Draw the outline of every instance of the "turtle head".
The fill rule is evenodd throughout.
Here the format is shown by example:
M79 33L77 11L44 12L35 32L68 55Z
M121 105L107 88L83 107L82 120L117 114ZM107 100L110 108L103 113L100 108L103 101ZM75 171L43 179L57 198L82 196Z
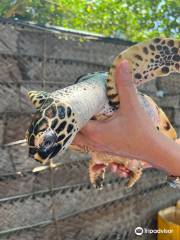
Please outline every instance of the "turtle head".
M27 140L29 147L29 155L41 163L45 164L59 152L64 152L68 147L71 143L78 130L77 123L75 119L75 115L70 106L66 103L62 102L58 99L54 98L48 93L41 91L30 91L28 94L31 101L37 110L33 117L31 124L26 134Z

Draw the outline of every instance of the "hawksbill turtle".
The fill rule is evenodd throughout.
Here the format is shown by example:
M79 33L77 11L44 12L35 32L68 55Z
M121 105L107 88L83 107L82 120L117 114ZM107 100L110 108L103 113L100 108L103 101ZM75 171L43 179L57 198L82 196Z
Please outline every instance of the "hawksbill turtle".
M72 141L78 132L88 121L94 117L99 120L110 117L118 108L120 103L117 92L115 80L115 67L124 59L128 60L132 74L134 83L136 86L140 85L157 77L168 75L172 72L180 72L180 41L168 38L156 38L132 46L119 54L113 62L108 72L101 72L91 73L83 76L78 79L77 83L60 90L50 93L42 91L30 91L28 94L31 101L37 110L26 135L29 148L29 155L41 163L48 164L57 153L63 153L69 147L76 150L85 151L77 146L72 145ZM124 167L129 172L129 179L128 186L131 187L141 177L144 161L138 161L132 169L130 166L131 160L117 156L113 156L108 154L89 151L91 158L89 165L89 174L91 183L97 188L101 188L106 168L113 163ZM153 121L155 126L161 133L174 140L177 138L175 130L165 114L150 97L138 92L139 99L143 107Z

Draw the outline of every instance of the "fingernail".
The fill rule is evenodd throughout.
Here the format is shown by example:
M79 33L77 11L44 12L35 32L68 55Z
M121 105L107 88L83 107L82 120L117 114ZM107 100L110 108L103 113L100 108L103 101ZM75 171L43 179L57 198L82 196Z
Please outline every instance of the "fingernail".
M120 63L124 65L122 66L128 66L128 61L125 59Z
M129 64L127 60L123 60L123 62L121 62L121 67L123 70L123 71L127 73L128 71L129 73Z

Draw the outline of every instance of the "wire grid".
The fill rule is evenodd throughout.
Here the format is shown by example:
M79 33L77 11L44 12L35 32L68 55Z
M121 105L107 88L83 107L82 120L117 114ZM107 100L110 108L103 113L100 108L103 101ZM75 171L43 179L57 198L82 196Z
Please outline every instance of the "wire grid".
M165 182L165 175L156 170L146 171L142 179L134 188L129 190L125 188L126 181L109 174L106 179L104 190L99 192L92 188L88 179L88 156L68 152L61 160L63 164L60 169L47 171L37 174L32 174L31 169L37 165L27 157L27 151L25 147L14 146L7 149L1 149L0 188L0 219L4 219L0 225L0 236L4 239L84 239L94 239L98 240L107 239L135 239L134 228L139 224L146 227L154 226L157 211L161 208L174 204L176 199L180 196L178 192L168 187ZM0 44L0 94L2 102L0 108L3 131L2 144L22 138L25 129L28 125L33 111L31 106L22 93L22 89L42 89L50 91L72 84L78 76L88 72L101 71L107 71L109 66L116 55L131 43L78 33L69 33L65 31L59 31L32 25L28 23L8 21L4 20L0 25L1 33ZM140 88L155 98L169 114L177 129L180 125L178 121L180 86L177 75L174 74L164 79L158 79ZM161 90L164 94L157 98Z

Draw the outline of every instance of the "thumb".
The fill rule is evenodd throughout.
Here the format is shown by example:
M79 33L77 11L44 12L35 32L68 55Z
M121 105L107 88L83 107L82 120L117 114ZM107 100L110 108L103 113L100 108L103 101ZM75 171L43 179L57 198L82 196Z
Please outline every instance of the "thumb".
M89 120L87 124L82 128L80 132L88 138L92 140L97 141L100 137L101 139L102 132L104 132L106 127L108 126L104 126L105 122L106 121Z
M121 110L129 109L131 107L139 107L140 105L136 89L135 84L134 86L132 75L130 71L129 65L127 60L123 60L120 64L117 65L115 72L116 83L119 97L120 101Z

